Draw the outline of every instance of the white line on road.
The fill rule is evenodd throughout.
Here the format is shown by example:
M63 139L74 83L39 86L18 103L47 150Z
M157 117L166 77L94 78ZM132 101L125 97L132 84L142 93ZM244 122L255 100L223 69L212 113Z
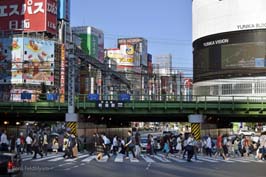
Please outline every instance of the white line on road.
M148 156L146 155L141 155L141 156L146 162L151 163L155 163L155 161Z
M123 154L117 154L116 158L115 158L114 162L121 162L119 163L123 162Z
M72 162L82 158L90 156L87 154L86 155L82 155L72 159L70 159L64 160L67 162Z
M37 159L31 160L35 162L43 161L54 158L61 156L61 154L59 155L55 155L42 158L38 159Z
M89 162L96 158L96 155L92 155L94 156L91 156L87 158L82 160L81 162Z
M165 158L164 157L162 154L163 157L160 157L159 154L158 155L154 155L154 158L158 159L160 161L167 163L172 162L167 159Z

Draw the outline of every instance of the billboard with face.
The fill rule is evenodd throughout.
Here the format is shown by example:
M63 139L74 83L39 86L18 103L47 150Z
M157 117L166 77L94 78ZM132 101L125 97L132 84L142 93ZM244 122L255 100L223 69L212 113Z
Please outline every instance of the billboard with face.
M0 30L5 32L16 31L35 32L46 31L51 33L56 34L57 18L57 0L0 0L0 17L1 25Z
M118 39L118 46L125 55L134 55L134 66L139 66L140 64L146 66L147 66L147 60L148 56L147 49L147 40L143 38L121 38L123 39ZM126 45L126 49L125 47Z

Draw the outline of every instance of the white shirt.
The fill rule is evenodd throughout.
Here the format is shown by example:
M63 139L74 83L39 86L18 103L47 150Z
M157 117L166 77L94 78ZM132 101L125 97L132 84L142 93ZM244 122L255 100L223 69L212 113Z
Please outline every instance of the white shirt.
M212 144L211 139L212 138L208 137L206 143L207 148L211 148L210 149L212 148Z
M0 144L8 144L7 136L4 132L1 136L1 139Z
M32 144L32 138L29 136L27 136L26 139L26 143L28 144Z
M116 138L114 136L113 141L113 146L118 146L118 142Z

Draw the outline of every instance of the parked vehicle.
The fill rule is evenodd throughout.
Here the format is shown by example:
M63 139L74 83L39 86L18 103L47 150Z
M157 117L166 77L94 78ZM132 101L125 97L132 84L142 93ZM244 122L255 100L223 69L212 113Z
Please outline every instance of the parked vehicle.
M148 139L146 138L141 137L140 142L141 150L142 152L146 151L146 150Z
M255 134L255 132L250 130L240 129L239 131L239 135L252 136L256 135Z
M0 153L0 176L10 176L8 177L22 176L21 158L20 155L19 155L15 153Z

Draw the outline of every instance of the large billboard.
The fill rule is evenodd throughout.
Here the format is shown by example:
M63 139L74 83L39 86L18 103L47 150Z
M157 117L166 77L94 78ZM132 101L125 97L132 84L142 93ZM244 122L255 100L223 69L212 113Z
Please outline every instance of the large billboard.
M68 21L69 23L70 19L70 0L58 0L58 19L62 19Z
M43 82L47 85L53 85L54 83L54 42L52 41L47 41L30 38L24 38L24 50L23 71L23 81L24 83L33 84L39 84Z
M23 39L21 38L0 38L0 83L3 84L8 84L12 83L17 84L22 83L22 72L23 52Z
M193 8L192 12L193 20L193 41L194 41L205 36L221 33L233 31L249 30L256 29L266 29L266 12L264 7L266 6L266 0L225 0L221 1L217 0L193 0Z
M143 38L120 38L122 39L118 39L118 46L125 55L134 55L135 59L135 66L140 65L140 64L146 66L147 66L147 61L148 55L147 50L147 40ZM130 58L130 57L131 56L127 57ZM138 63L139 62L141 63Z
M13 38L0 38L0 84L20 84L24 83L31 84L39 84L44 82L48 85L54 85L54 42L50 41L28 38L15 37Z
M201 39L194 42L193 45L194 49L193 54L193 63L194 67L193 68L194 80L196 81L209 79L230 78L237 77L256 76L265 75L266 67L266 30L256 30L254 31L247 31L239 33L231 32L233 33L227 33L205 37Z
M100 30L93 27L81 26L83 27L73 27L72 29L74 33L78 34L81 39L81 46L82 50L88 54L90 56L99 60L102 64L104 60L104 33Z
M35 32L39 32L46 31L55 35L57 31L57 0L0 0L0 20L1 22L0 31L9 32L14 31Z

